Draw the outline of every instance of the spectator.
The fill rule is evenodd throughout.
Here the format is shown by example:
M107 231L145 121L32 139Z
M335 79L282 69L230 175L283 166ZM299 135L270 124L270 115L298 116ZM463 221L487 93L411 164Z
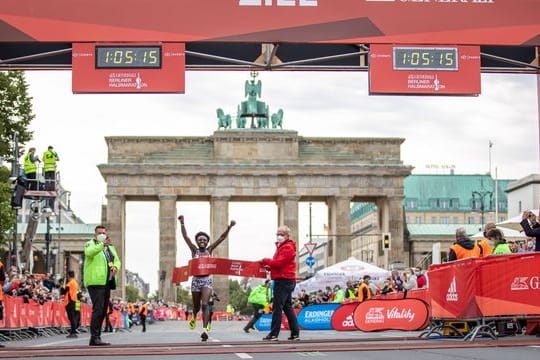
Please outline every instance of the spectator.
M461 227L457 229L455 234L456 242L450 247L448 255L448 260L451 261L459 260L472 257L480 257L480 248L474 244L474 242L468 238L466 232L465 228Z
M365 275L360 283L358 287L357 296L358 302L363 302L368 300L372 298L374 294L370 286L370 282L371 278L369 275Z
M511 254L512 252L503 236L502 232L498 229L494 228L494 229L489 230L487 236L489 240L493 247L493 249L492 253L495 255Z
M418 289L427 288L428 283L427 282L427 277L422 271L420 267L416 267L415 270L415 271L417 286Z

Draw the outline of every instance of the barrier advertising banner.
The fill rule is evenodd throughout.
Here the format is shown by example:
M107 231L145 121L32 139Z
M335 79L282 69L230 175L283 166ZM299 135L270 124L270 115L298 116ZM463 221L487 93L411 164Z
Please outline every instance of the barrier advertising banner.
M430 266L428 273L430 284L430 289L432 312L432 317L437 318L476 318L480 316L480 311L477 305L475 296L478 289L478 267L482 260L480 259L467 259L439 265L434 265Z
M417 299L401 299L399 300L370 300L360 303L355 309L353 315L353 320L356 327L362 331L398 330L409 331L414 331L426 328L429 323L429 313L428 304L421 300Z
M510 0L329 0L140 0L1 0L0 5L0 42L110 42L137 41L186 42L202 41L213 42L252 42L275 43L285 41L291 43L344 43L353 44L394 43L449 44L476 45L480 44L540 46L540 1Z
M491 256L480 266L479 273L479 278L478 293L476 300L482 316L496 316L512 314L523 315L540 315L540 253L524 253L522 254L500 256Z
M358 302L352 302L344 304L340 307L336 309L332 316L331 323L333 329L337 331L356 331L358 330L354 323L353 316L354 311L359 304Z
M298 322L300 327L306 330L329 330L333 329L332 324L332 317L334 313L338 308L342 306L340 303L328 303L326 304L318 304L310 305L306 307L301 309L298 315Z

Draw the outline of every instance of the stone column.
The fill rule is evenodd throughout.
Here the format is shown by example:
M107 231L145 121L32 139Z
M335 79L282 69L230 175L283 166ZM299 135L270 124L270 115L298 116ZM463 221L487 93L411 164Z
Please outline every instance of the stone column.
M113 296L118 296L125 298L126 259L125 258L125 221L126 217L125 204L125 198L120 195L113 195L107 194L106 224L104 224L107 228L108 233L122 263L122 265L118 275L118 282L117 289L113 291Z
M278 199L278 226L283 225L287 225L290 229L290 236L294 241L298 243L299 239L298 238L298 203L299 197L295 196L284 196Z
M290 237L296 242L297 248L297 274L298 272L298 261L300 249L299 244L298 213L298 203L299 197L295 196L284 196L279 198L277 202L278 206L278 226L285 225L290 228Z
M329 233L329 254L333 254L328 258L329 264L334 264L348 259L352 253L352 248L351 243L352 239L351 234L350 205L351 197L341 196L336 196L328 199Z
M378 210L378 219L380 234L378 243L380 247L380 251L382 251L384 255L383 256L383 261L384 263L383 268L388 269L389 267L390 251L385 251L383 247L382 237L384 233L389 233L389 203L388 198L384 197L385 198L378 198L376 203ZM393 236L390 242L393 243ZM393 247L392 243L391 248Z
M389 264L398 261L406 264L408 263L409 255L404 246L404 220L403 197L396 197L388 198L389 215L388 224L388 230L391 234L391 249L389 253ZM408 265L412 266L415 264L410 264Z
M215 196L211 198L210 211L211 222L210 220L211 242L216 241L226 229L229 223L229 197L219 196ZM213 276L214 289L220 299L220 302L215 302L216 310L224 310L230 300L229 281L228 276L221 275ZM229 258L229 241L228 238L213 251L212 256L218 258Z
M177 244L176 239L177 217L176 205L177 199L177 195L159 195L159 270L158 274L159 286L159 293L164 301L176 301L175 287L172 283L172 273L173 269L176 265Z

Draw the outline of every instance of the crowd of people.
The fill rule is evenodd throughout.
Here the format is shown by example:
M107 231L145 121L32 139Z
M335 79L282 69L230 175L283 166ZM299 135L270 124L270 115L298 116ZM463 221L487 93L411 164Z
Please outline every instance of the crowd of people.
M427 272L418 267L413 267L401 272L397 270L393 270L390 277L378 282L372 280L369 275L364 275L359 281L347 280L345 288L338 284L331 286L326 286L325 289L321 289L308 293L305 289L301 290L294 299L294 308L302 308L314 304L329 303L362 302L373 298L378 295L384 295L402 292L405 297L408 290L427 288L428 284L428 276Z

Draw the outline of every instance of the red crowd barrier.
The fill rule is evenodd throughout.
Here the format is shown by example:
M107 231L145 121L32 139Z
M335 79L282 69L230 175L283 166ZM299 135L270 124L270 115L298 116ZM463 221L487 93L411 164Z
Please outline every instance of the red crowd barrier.
M17 329L33 327L68 327L70 326L64 304L60 302L55 302L49 301L42 304L30 299L26 304L22 297L15 297L4 295L3 303L4 307L4 319L0 321L0 329ZM84 302L81 306L81 326L86 327L90 325L92 307ZM114 310L110 317L111 324L117 328L123 328L122 315L120 311Z
M444 264L431 266L428 273L430 286L429 291L431 299L432 313L432 318L445 318L468 319L493 316L540 316L540 252L517 254L468 259Z

